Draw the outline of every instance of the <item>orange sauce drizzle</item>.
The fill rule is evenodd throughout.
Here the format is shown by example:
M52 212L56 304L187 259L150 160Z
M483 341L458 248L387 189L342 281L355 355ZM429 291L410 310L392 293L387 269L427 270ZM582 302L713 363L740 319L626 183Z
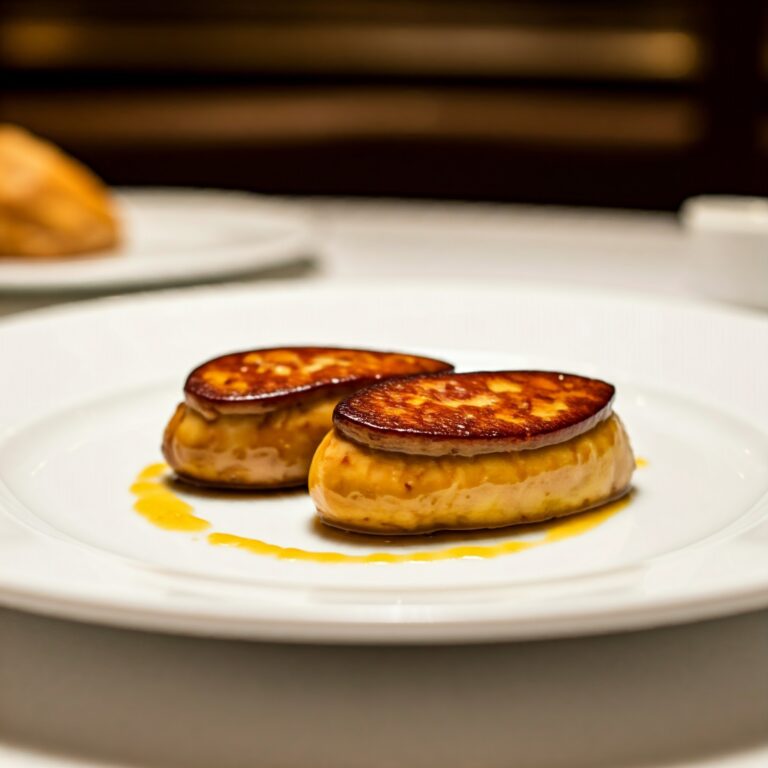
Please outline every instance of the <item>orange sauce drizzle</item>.
M482 544L464 544L440 549L393 552L380 551L366 554L352 554L330 551L316 551L278 545L256 539L223 532L211 532L206 539L211 545L231 547L259 555L285 560L294 560L324 563L384 563L429 562L466 558L481 558L488 559L516 553L584 534L606 521L629 503L631 494L622 498L585 512L523 527L518 526L516 532L541 533L541 537L527 540L516 539ZM151 464L139 474L130 489L137 498L133 508L154 525L168 530L185 531L201 531L211 526L209 522L192 514L193 508L175 494L161 481L168 468L166 464ZM467 537L477 537L478 531L467 531ZM427 542L431 537L425 536L417 539ZM453 532L453 536L462 536L460 532Z
M637 457L636 460L635 465L636 463L636 468L641 469L646 467L650 464L649 463L647 459L641 457Z
M596 527L615 514L629 502L629 495L587 512L542 523L535 526L525 526L528 532L535 528L544 534L541 538L533 540L512 540L487 544L463 545L433 550L419 550L399 553L389 552L378 552L357 555L330 551L315 551L284 547L256 539L225 533L214 533L207 535L208 542L214 545L238 548L255 554L289 560L296 560L325 563L384 563L429 562L465 558L481 558L488 559L516 553L572 537L579 536Z
M170 490L161 480L168 468L165 463L158 463L147 466L138 476L129 489L136 498L133 508L150 522L163 529L175 531L200 531L211 527L209 522L193 514L193 508Z

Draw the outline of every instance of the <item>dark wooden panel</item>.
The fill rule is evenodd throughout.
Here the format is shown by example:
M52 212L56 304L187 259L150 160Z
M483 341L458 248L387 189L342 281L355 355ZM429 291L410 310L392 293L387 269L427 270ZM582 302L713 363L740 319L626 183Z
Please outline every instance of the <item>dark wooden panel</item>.
M1 119L20 122L61 143L116 183L226 185L273 192L421 196L673 208L689 194L716 191L767 194L768 116L768 5L762 0L582 0L578 1L468 0L219 0L215 3L178 0L5 0L0 18Z

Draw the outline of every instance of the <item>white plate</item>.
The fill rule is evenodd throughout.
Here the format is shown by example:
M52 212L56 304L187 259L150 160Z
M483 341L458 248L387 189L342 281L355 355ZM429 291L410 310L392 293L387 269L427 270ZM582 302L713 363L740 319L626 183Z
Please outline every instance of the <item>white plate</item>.
M82 257L42 261L0 257L0 292L29 292L112 291L214 281L271 267L310 256L311 239L307 218L296 206L245 193L184 189L124 190L118 197L125 243L114 251Z
M248 637L352 642L461 641L577 634L678 622L768 605L768 424L768 320L761 316L694 303L673 303L637 296L528 286L471 288L453 285L413 287L345 285L320 287L198 290L97 302L12 320L0 326L5 371L0 416L0 602L44 612L131 626ZM493 559L467 558L433 562L323 563L270 557L208 544L206 535L161 531L133 511L129 488L142 467L159 460L159 438L189 369L204 358L232 349L290 343L329 343L427 351L454 360L460 368L542 367L602 376L619 386L617 409L625 420L637 454L649 462L636 473L636 493L628 506L579 536ZM225 497L178 491L216 531L256 538L283 547L357 554L442 549L457 542L384 543L333 535L312 524L313 506L303 493ZM470 543L484 545L522 536L506 530Z

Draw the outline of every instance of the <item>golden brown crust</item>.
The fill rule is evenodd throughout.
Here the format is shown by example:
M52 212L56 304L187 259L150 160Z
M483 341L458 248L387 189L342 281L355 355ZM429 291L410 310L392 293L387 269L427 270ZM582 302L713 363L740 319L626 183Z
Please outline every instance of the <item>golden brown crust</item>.
M168 463L178 475L211 485L230 488L268 488L304 484L315 449L332 426L332 412L339 399L332 395L324 398L318 397L260 414L218 414L209 418L182 402L169 423L163 439L163 453Z
M87 168L51 144L15 126L0 124L0 256L14 256L50 258L100 252L115 246L119 240L119 223L115 204L106 186Z
M532 523L579 512L613 499L629 490L635 462L627 433L615 413L592 429L564 442L532 450L518 450L471 456L427 456L372 449L355 442L333 429L323 440L315 453L309 475L309 490L322 523L345 529L382 535L424 533L440 530L466 530Z
M334 425L342 434L359 443L381 450L424 455L473 455L506 451L532 449L566 441L591 429L610 415L615 390L613 386L603 381L566 373L537 371L499 371L501 372L444 373L383 382L349 396L338 405L334 413Z
M271 410L311 396L327 395L333 390L340 396L385 378L453 370L450 364L439 360L401 353L326 347L283 347L252 350L228 354L206 362L191 372L185 384L185 396L189 405L204 413L259 413Z

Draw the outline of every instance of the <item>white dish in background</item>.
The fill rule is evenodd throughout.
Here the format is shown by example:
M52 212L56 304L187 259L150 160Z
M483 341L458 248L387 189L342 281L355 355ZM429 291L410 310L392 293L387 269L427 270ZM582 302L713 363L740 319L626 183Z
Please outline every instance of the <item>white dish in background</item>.
M124 243L113 251L47 260L0 257L0 293L61 293L83 291L115 292L123 290L216 281L304 259L311 255L312 241L307 217L299 207L251 194L225 191L182 189L135 189L118 192Z
M339 642L472 641L581 634L685 621L768 605L768 405L764 393L768 364L768 319L694 303L675 303L633 295L519 285L504 287L348 285L307 287L221 288L126 298L40 313L0 324L0 341L7 370L25 373L5 380L0 412L0 603L75 618L172 631L260 638ZM422 351L453 360L460 369L541 367L596 375L618 384L617 410L626 422L637 455L649 461L635 476L636 492L628 506L579 536L498 558L394 563L324 563L284 560L208 544L203 534L162 531L134 512L129 487L144 466L160 460L158 442L189 368L204 359L240 347L317 343ZM312 504L303 492L229 497L178 491L216 531L257 538L279 546L351 554L456 546L433 540L394 545L336 535L314 526ZM520 535L507 529L470 544L512 539Z
M685 200L680 212L680 220L693 247L690 263L690 284L699 293L717 299L768 310L768 198L716 195L704 195Z

